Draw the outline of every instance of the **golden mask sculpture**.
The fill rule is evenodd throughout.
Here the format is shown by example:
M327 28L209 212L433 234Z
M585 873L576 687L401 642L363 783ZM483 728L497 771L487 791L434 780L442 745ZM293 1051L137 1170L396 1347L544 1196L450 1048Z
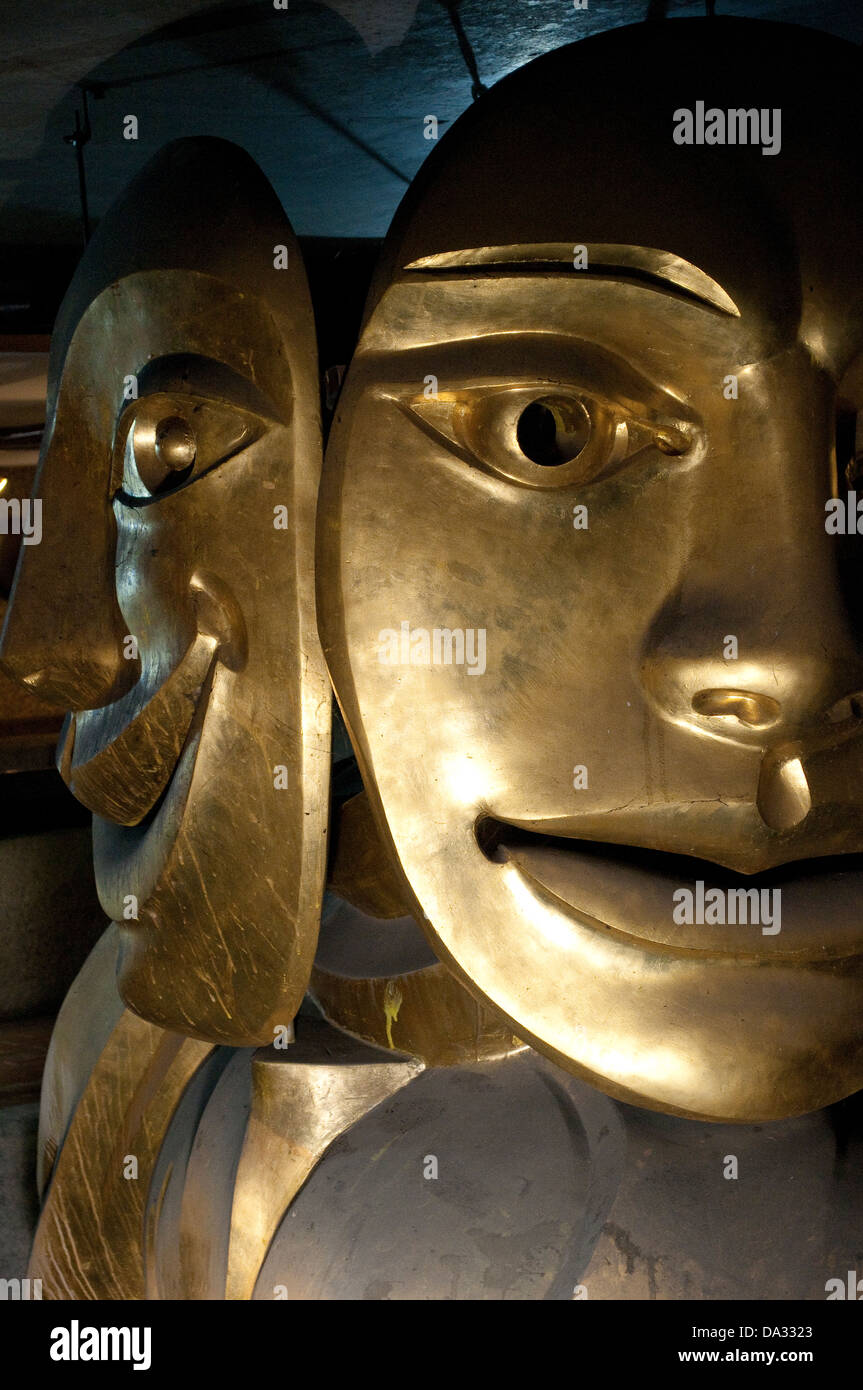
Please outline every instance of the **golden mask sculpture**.
M50 1298L490 1298L815 1296L848 1255L847 1184L832 1163L829 1121L810 1112L859 1088L861 1065L856 766L863 668L854 612L855 547L825 529L825 501L854 489L863 301L858 274L857 49L779 25L688 21L616 31L539 59L486 94L441 143L396 215L331 432L318 511L318 626L351 744L337 719L330 760L329 699L312 607L314 505L320 463L313 327L298 249L271 191L244 155L219 141L178 142L150 165L104 221L75 278L55 336L53 422L41 461L44 544L21 561L1 650L7 671L73 708L59 756L66 782L95 811L97 884L112 925L73 986L56 1028L43 1091L39 1167L45 1202L30 1269ZM759 924L675 921L674 893L758 887ZM633 1274L627 1249L658 1205L641 1172L651 1152L664 1163L659 1255ZM749 147L676 142L736 108L754 110ZM763 1186L714 1183L732 1134L766 1177ZM794 1179L818 1198L765 1227L764 1197ZM682 1182L710 1215L707 1236L673 1207ZM795 76L802 63L832 96L809 107ZM765 1123L735 1131L669 1116ZM330 796L335 812L324 897L324 846ZM354 751L366 786L349 786Z
M148 1020L191 1035L239 1045L272 1040L274 1025L292 1020L305 990L316 940L324 865L330 698L314 627L311 532L320 466L320 432L314 327L303 268L292 232L270 188L248 156L221 141L171 145L132 185L99 228L69 290L52 343L51 429L35 486L43 504L44 537L36 555L20 565L3 642L4 666L33 690L71 708L57 760L68 786L94 813L94 865L102 907L120 927L119 988L126 1003Z
M863 373L859 117L840 80L828 105L799 84L799 72L850 60L844 45L779 29L680 24L600 37L541 59L498 85L430 157L395 218L328 447L318 555L319 622L330 669L369 793L435 952L535 1047L614 1096L678 1114L739 1121L803 1113L853 1092L863 1083L860 862L822 858L860 850L863 733L857 693L863 683L857 547L825 529L825 500L853 485ZM769 890L766 921L676 921L674 892ZM747 146L674 141L720 110L753 107ZM616 63L627 72L626 94L608 98Z

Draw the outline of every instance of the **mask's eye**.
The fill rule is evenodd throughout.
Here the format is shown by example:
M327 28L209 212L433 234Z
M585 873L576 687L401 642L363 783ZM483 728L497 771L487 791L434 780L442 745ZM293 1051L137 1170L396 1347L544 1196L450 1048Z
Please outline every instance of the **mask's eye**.
M145 502L176 490L234 455L261 437L267 425L260 417L242 408L190 395L161 392L130 403L118 422L114 452L114 484L119 501Z
M587 484L630 460L649 445L669 454L682 454L692 446L693 434L690 422L652 419L602 401L593 394L562 385L551 388L533 387L470 387L458 392L442 393L435 399L416 397L403 403L425 431L448 443L467 462L510 480L534 488L555 488Z

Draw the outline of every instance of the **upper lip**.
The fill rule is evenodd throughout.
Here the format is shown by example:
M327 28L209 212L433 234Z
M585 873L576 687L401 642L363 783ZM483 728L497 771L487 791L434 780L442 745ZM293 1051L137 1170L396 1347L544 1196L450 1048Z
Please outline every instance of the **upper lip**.
M486 816L477 823L476 840L489 860L514 863L520 872L580 917L603 929L667 950L705 956L779 960L820 961L863 955L863 937L858 900L863 881L863 852L813 858L799 858L761 872L742 874L694 856L629 845L556 837L532 831ZM674 923L672 893L679 887L693 888L700 879L708 888L781 889L781 932L764 936L756 925L711 924L681 925Z

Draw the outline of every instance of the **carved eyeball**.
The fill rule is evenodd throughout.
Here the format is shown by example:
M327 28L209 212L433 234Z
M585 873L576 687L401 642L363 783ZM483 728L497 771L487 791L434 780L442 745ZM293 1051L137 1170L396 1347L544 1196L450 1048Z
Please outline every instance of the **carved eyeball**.
M235 402L191 393L159 391L131 401L118 419L113 449L112 486L117 501L138 504L158 501L187 486L256 442L267 431L267 418Z
M685 418L659 420L646 403L620 403L574 384L513 385L467 385L432 398L396 398L428 435L449 446L470 465L507 480L536 489L556 489L588 486L620 470L645 450L654 449L673 456L690 452L699 437L695 423Z
M609 406L575 388L538 392L535 387L514 387L477 396L459 412L458 425L462 441L486 467L504 477L539 489L586 485L601 475L609 466L622 460L629 450L628 424Z
M185 469L194 464L197 452L197 443L195 435L187 421L179 416L170 416L159 421L155 428L154 454L157 460L170 470L177 471Z
M196 435L186 419L176 414L155 417L143 407L140 417L135 420L127 440L126 482L132 492L154 495L180 484L193 469L198 451Z

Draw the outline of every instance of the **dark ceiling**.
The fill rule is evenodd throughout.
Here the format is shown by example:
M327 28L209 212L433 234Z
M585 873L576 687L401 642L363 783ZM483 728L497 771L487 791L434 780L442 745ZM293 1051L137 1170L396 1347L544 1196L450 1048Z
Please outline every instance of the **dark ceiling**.
M88 84L92 138L85 151L90 210L96 219L147 158L166 141L180 135L210 133L234 140L248 149L272 180L300 236L381 237L407 184L432 146L423 136L425 116L436 115L442 132L471 101L470 54L486 86L542 52L597 31L643 19L704 14L704 3L665 3L661 0L592 0L580 10L569 0L461 0L455 23L441 0L294 0L215 5L186 0L102 0L89 6L70 0L7 4L0 20L2 81L0 136L0 244L23 246L72 245L80 242L80 203L74 151L64 140L74 128L81 83ZM863 42L863 8L857 0L788 1L718 0L717 13L789 20ZM137 116L138 140L123 139L124 117Z

